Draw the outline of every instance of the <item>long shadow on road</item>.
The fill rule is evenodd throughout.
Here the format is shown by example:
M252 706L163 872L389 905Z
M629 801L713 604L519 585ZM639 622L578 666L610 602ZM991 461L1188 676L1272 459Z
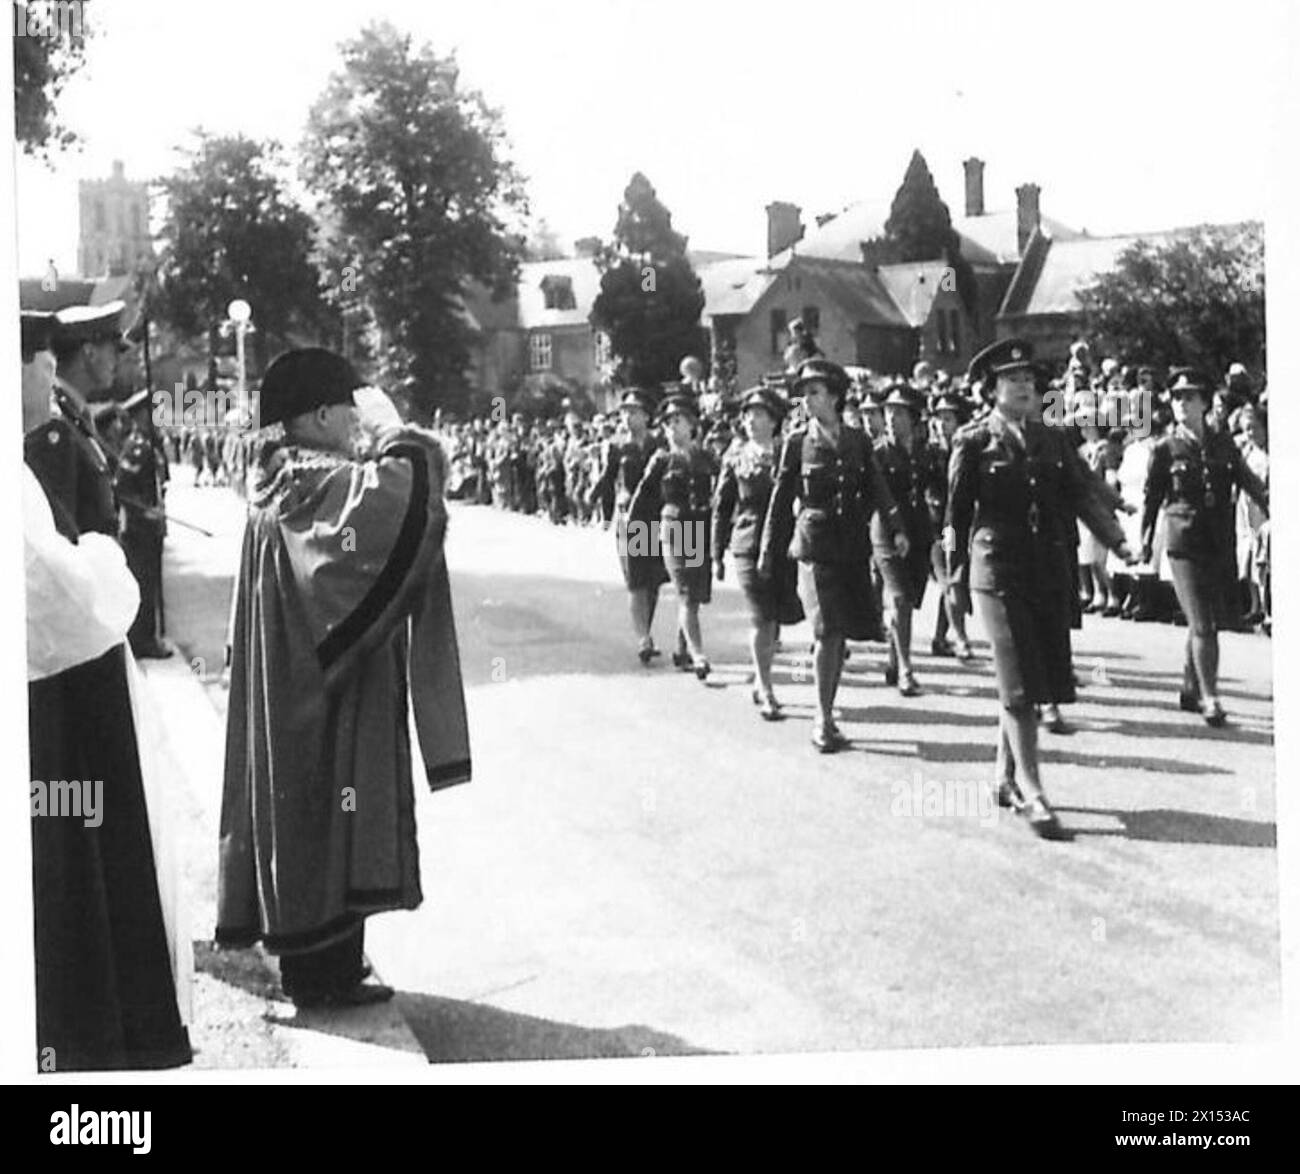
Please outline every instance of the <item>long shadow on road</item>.
M1165 809L1145 810L1100 809L1058 806L1057 812L1109 817L1121 822L1122 828L1073 828L1077 836L1118 836L1135 840L1192 844L1210 844L1262 848L1275 848L1277 843L1276 824L1208 814Z

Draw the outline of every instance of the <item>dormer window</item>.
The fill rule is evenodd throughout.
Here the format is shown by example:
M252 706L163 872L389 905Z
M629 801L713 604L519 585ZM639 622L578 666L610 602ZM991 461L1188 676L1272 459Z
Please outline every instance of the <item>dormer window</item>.
M576 308L576 302L570 277L558 275L546 275L541 281L545 310L572 310Z

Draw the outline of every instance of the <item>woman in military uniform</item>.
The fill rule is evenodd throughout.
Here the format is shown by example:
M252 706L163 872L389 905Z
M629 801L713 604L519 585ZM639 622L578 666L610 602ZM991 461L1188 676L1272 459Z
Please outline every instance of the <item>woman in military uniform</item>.
M934 534L925 494L934 455L926 441L922 422L923 394L902 380L894 382L885 400L886 434L875 446L875 455L897 508L910 548L905 558L894 552L880 515L873 520L872 540L875 560L881 576L883 600L888 618L889 658L885 673L886 684L896 685L903 697L914 697L922 692L915 678L911 657L912 613L921 607L930 568L930 552Z
M1175 420L1174 429L1154 445L1147 474L1143 520L1143 560L1149 562L1159 511L1164 507L1166 551L1178 600L1189 621L1180 708L1190 712L1200 711L1209 726L1222 726L1227 719L1218 695L1218 627L1225 614L1224 588L1232 573L1234 542L1234 489L1244 490L1266 512L1268 504L1268 489L1246 463L1238 447L1227 434L1209 427L1204 419L1211 395L1204 381L1188 367L1171 372L1171 393Z
M618 550L625 585L629 593L632 622L639 643L638 656L643 665L660 654L653 641L652 628L660 587L669 579L658 550L629 553L628 524L633 516L630 511L632 499L651 457L659 447L659 442L649 429L652 405L647 393L632 388L624 394L619 406L625 438L609 444L603 469L588 493L588 502L612 501ZM645 502L646 509L657 513L657 503ZM639 519L645 525L651 520L648 515Z
M931 647L932 656L955 656L962 661L970 661L974 654L966 633L965 615L954 608L948 591L947 561L941 536L945 522L948 493L947 471L953 436L969 414L969 402L954 392L945 392L934 399L932 409L933 437L931 443L934 459L931 463L926 486L926 497L934 535L930 552L931 572L941 593ZM950 628L955 638L955 645L946 638Z
M842 671L846 639L882 640L880 613L871 585L871 516L880 514L884 534L900 557L907 557L909 546L899 513L865 433L843 426L841 415L850 380L841 366L823 359L812 359L801 365L791 391L804 394L809 418L807 427L790 433L783 447L760 551L759 573L771 577L783 552L798 561L799 594L814 631L814 675L819 699L812 741L820 753L832 753L848 743L833 721L833 706Z
M968 611L972 593L992 648L1000 703L997 761L999 804L1020 808L1036 834L1049 839L1067 838L1043 791L1039 771L1035 704L1075 700L1070 647L1071 600L1075 591L1070 553L1077 540L1072 518L1079 517L1111 548L1132 560L1119 525L1097 496L1094 480L1063 432L1035 418L1036 394L1030 345L1019 339L1005 339L986 348L971 360L970 376L992 381L993 407L987 416L957 432L950 462L946 539L950 589L959 610Z
M692 670L702 682L712 669L703 649L698 607L711 601L712 566L708 553L713 473L709 455L699 441L699 422L694 397L684 392L667 396L659 414L669 446L653 454L632 499L629 514L635 521L646 518L655 502L659 504L656 545L678 596L678 645L672 661L679 669ZM640 534L629 535L629 546L635 549Z
M723 460L713 507L712 553L718 581L724 578L724 555L730 547L738 583L747 603L751 628L750 646L755 675L753 698L764 720L777 721L782 715L772 687L771 670L779 625L797 623L804 617L795 586L795 565L786 558L777 559L772 576L763 579L756 571L759 549L774 482L776 438L786 407L781 397L768 387L756 387L747 392L742 402L747 440L729 450Z

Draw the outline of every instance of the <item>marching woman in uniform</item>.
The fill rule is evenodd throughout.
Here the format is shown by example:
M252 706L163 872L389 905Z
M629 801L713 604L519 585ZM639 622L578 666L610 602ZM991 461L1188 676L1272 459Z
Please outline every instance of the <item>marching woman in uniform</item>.
M798 561L799 594L814 631L814 672L819 704L811 741L820 753L834 753L849 742L834 723L833 708L843 666L846 639L882 640L880 612L871 584L871 516L877 513L895 553L905 558L910 547L897 509L865 433L844 426L841 416L850 381L843 368L822 358L802 363L791 390L804 395L808 414L808 427L791 432L783 447L760 550L759 573L769 578L775 574L780 554Z
M713 474L710 457L699 441L699 421L694 397L684 392L668 396L661 406L660 417L669 447L654 453L633 496L628 515L641 525L629 535L628 550L635 550L643 543L662 552L663 563L678 595L678 640L672 663L681 670L693 670L699 680L704 681L712 669L703 648L698 607L711 601L712 567L708 552ZM653 536L644 521L655 502L659 504L657 528Z
M1070 648L1071 599L1075 591L1071 553L1077 538L1073 520L1077 515L1111 548L1132 561L1119 525L1098 496L1095 483L1064 431L1035 419L1036 394L1030 345L1015 338L998 341L977 354L970 363L970 378L988 379L993 387L993 408L985 418L964 427L955 436L949 471L949 497L945 533L950 587L957 610L968 611L972 594L992 648L1000 703L997 763L999 804L1020 809L1037 835L1050 839L1069 838L1044 795L1039 773L1036 704L1075 700Z
M1159 510L1164 506L1166 551L1178 600L1189 621L1180 708L1190 712L1200 711L1208 725L1219 727L1227 721L1218 693L1218 627L1225 613L1224 588L1232 573L1234 549L1234 489L1241 489L1267 512L1269 493L1227 433L1210 428L1204 420L1211 395L1204 381L1190 367L1171 371L1171 392L1175 422L1173 430L1154 445L1147 474L1143 520L1143 561L1149 561Z
M632 623L638 640L638 656L643 665L660 654L653 641L652 628L660 587L669 579L657 549L629 553L628 523L634 516L630 510L632 499L651 457L660 446L649 428L652 404L646 393L634 388L625 393L619 405L625 438L609 444L603 469L588 493L588 503L612 503L618 549L625 585L629 593ZM655 509L648 516L639 518L642 525L648 525ZM646 501L647 510L654 503Z
M931 572L942 594L936 612L936 624L930 650L934 656L955 656L962 661L970 661L974 655L966 631L964 614L954 609L951 596L947 589L947 561L941 536L944 525L948 493L947 471L953 436L969 411L969 403L956 393L945 392L934 399L932 409L934 435L931 442L935 457L930 467L926 493L934 537L930 551ZM955 645L946 638L950 628L955 638Z
M782 398L769 387L755 387L741 401L747 439L725 454L714 500L712 550L717 580L724 578L724 556L730 547L738 583L747 603L751 628L750 646L755 676L753 699L765 721L777 721L783 716L773 691L771 675L776 639L780 624L796 624L804 617L795 586L795 565L783 556L775 561L773 575L765 579L757 573L758 554L773 487L777 434L786 409Z
M889 658L885 674L886 684L896 685L904 698L921 694L911 663L912 614L922 605L930 567L930 551L934 535L925 492L934 453L926 442L922 418L924 402L923 393L901 380L894 382L885 401L886 435L875 445L875 455L895 503L910 548L905 558L893 551L880 514L873 521L873 552L882 580L882 594L888 620Z

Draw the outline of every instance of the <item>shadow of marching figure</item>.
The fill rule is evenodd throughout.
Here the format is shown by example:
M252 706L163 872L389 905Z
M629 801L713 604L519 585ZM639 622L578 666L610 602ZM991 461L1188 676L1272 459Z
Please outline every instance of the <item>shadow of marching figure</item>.
M593 1028L507 1011L483 1004L404 991L395 995L399 1008L430 1062L508 1061L683 1056L717 1054L690 1045L676 1036L638 1024L609 1028Z
M1117 836L1129 839L1159 842L1195 844L1213 844L1257 848L1275 848L1277 843L1276 824L1203 813L1188 812L1169 809L1131 810L1072 807L1056 805L1057 813L1109 817L1121 822L1122 828L1092 828L1075 826L1070 829L1077 836Z
M872 737L870 711L845 711L845 719L865 722L865 726L847 730L854 751L917 759L925 762L994 763L996 751L992 738L996 722L987 721L991 736L987 742L936 742ZM1056 749L1046 742L1045 734L1040 740L1040 760L1046 764L1064 764L1111 771L1131 770L1182 776L1219 775L1231 776L1234 772L1230 768L1169 758L1099 753L1094 755Z

